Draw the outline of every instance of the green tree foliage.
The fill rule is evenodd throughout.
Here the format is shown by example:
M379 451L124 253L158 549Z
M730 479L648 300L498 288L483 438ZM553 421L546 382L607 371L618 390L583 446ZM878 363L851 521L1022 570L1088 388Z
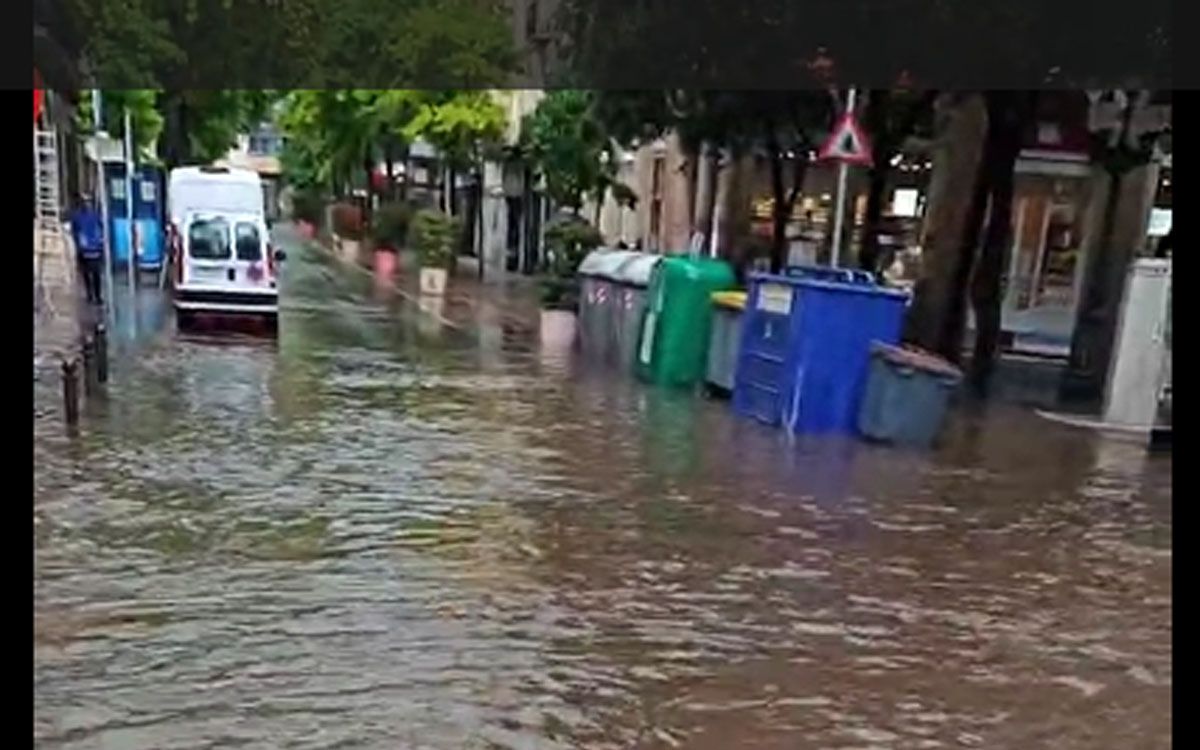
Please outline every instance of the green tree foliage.
M86 42L83 53L96 79L108 87L159 91L157 106L162 118L164 156L168 164L209 161L232 147L236 134L263 117L263 89L289 85L341 90L336 101L324 101L325 119L336 132L327 136L322 155L308 143L293 149L291 163L327 160L343 172L348 162L360 167L377 140L400 139L416 113L410 100L413 94L352 89L364 81L399 86L418 82L427 89L440 82L465 88L504 84L516 65L507 8L495 0L409 0L402 4L380 0L66 0ZM430 124L432 133L461 144L464 114L481 109L464 105L461 97ZM356 121L369 112L365 125Z
M101 127L112 137L124 139L124 115L128 109L133 130L133 140L140 159L149 160L153 155L154 147L163 129L164 118L156 108L156 92L148 90L105 91L102 97L102 114ZM94 128L93 102L91 96L83 96L75 113L76 123L80 133L91 135Z
M305 185L340 185L358 166L373 162L379 148L390 139L407 146L420 137L443 152L454 166L465 166L478 158L481 144L501 138L506 124L504 110L484 92L472 91L354 90L331 91L294 91L285 97L278 121L287 137L283 160L289 180Z
M576 215L558 216L547 225L545 236L548 251L547 273L541 281L542 305L548 309L577 310L579 297L578 269L586 255L601 245L603 240L598 230Z
M713 150L726 150L734 154L755 153L765 158L771 168L773 203L773 265L781 266L786 250L786 224L801 188L811 152L831 127L835 103L826 91L809 89L790 91L617 91L600 93L593 111L603 124L602 128L620 140L630 143L670 131L678 133L684 150L694 159L699 158L704 145Z
M593 109L595 94L588 91L566 89L553 91L540 101L535 111L527 116L522 128L522 150L545 180L547 192L554 201L578 212L586 196L594 196L599 203L609 186L615 181L616 160L613 140Z
M498 141L504 136L506 118L503 109L485 91L445 91L441 92L428 92L416 108L413 117L400 131L409 142L418 138L424 139L444 154L452 166L463 167L477 160L481 145Z
M422 266L448 268L455 258L455 242L461 230L460 224L457 219L437 210L425 209L415 213L411 221L409 229L412 247L416 250Z

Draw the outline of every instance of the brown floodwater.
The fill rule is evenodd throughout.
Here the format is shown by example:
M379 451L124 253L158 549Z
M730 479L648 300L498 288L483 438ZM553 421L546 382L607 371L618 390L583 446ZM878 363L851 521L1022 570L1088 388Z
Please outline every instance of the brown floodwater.
M35 383L35 744L45 748L1057 748L1165 748L1171 745L1171 459L1010 408L957 412L938 451L919 453L836 440L798 440L734 416L724 402L647 387L540 343L529 289L494 287L431 306L386 289L311 249L291 243L278 338L178 334L163 298L148 290L112 322L112 380L106 397L86 406L79 436L64 433L52 377Z

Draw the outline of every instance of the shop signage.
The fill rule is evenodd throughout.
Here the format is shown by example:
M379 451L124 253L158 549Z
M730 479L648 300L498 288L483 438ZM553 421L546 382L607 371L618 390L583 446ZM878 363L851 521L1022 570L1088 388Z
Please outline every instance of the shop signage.
M818 155L819 159L840 161L851 164L869 165L873 163L870 144L868 139L851 112L847 112L842 116L821 148Z

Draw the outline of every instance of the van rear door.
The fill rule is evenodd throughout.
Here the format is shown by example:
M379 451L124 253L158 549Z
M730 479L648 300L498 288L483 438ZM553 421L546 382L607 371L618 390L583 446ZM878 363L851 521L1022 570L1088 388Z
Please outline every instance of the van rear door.
M237 269L233 257L231 220L220 214L192 214L187 220L185 242L185 254L182 283L187 286L228 287L236 281Z
M231 218L231 228L233 240L235 279L238 286L265 290L274 287L274 280L270 272L268 256L268 236L265 223L261 217L245 215Z

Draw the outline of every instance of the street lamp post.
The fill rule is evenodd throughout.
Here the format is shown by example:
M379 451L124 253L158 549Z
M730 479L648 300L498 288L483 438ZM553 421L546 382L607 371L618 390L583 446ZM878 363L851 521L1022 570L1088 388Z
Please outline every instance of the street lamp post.
M106 294L106 305L111 311L113 303L114 284L112 254L112 243L109 226L109 213L107 195L107 187L101 141L104 134L102 111L103 104L101 91L95 88L92 92L93 127L97 166L97 193L101 215Z
M125 154L126 163L125 167L126 197L125 195L126 215L129 237L128 277L131 299L135 294L136 256L135 230L133 220L133 176L134 162L131 117L129 110L126 106L124 118Z

